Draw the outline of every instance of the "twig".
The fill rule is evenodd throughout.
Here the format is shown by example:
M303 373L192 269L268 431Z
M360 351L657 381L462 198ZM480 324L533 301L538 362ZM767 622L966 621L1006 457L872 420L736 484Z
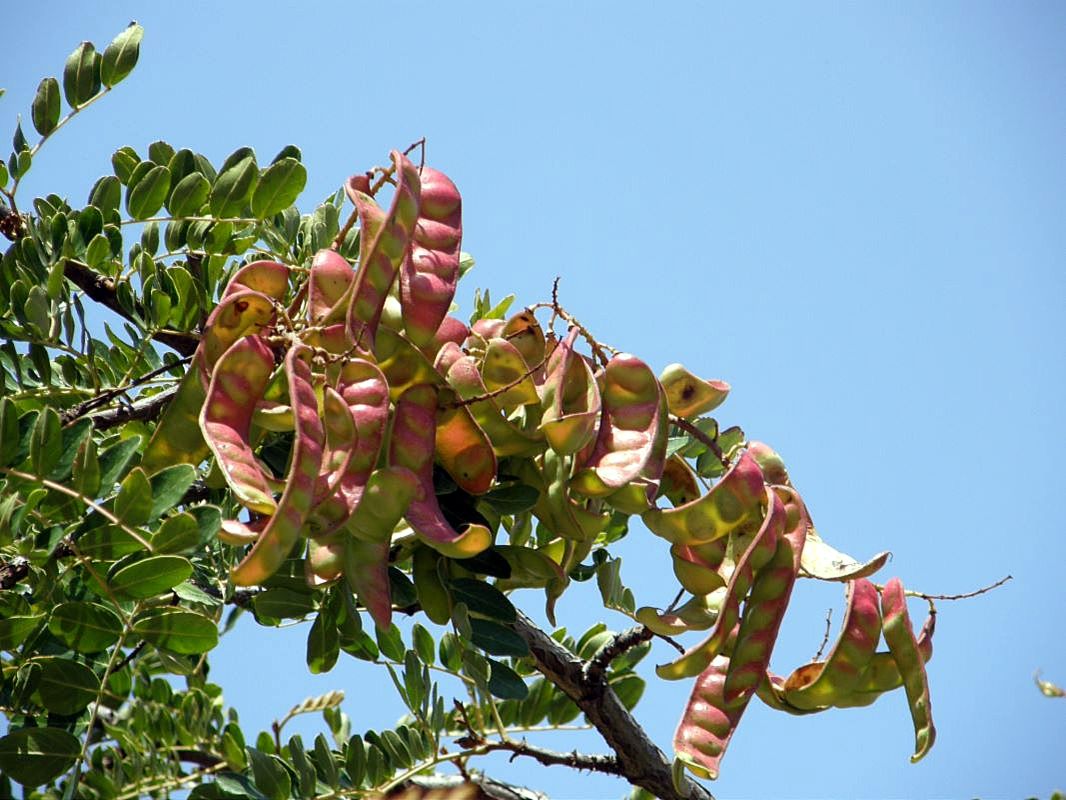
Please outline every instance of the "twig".
M103 431L133 420L151 421L158 417L169 402L177 394L179 387L176 385L148 398L138 400L128 405L120 406L93 414L89 416L97 430Z
M915 590L905 590L905 596L920 598L930 602L937 600L946 601L953 601L973 598L989 592L999 587L1012 580L1013 576L1008 574L994 583L974 591L960 594L950 595L939 595L929 594ZM883 586L878 584L874 584L878 590L883 590Z
M688 433L710 449L725 468L732 466L719 446L715 438L709 436L692 423L676 415L670 415L670 423Z
M66 426L93 410L105 404L115 397L126 394L132 389L147 382L177 366L186 364L193 359L190 355L177 361L169 363L141 376L127 385L106 390L101 392L92 398L61 414L61 423Z
M604 672L613 661L627 651L651 639L654 635L650 628L643 625L639 625L620 633L602 646L593 656L586 665L584 670L586 679L592 682L602 680Z
M614 775L625 775L618 758L612 755L580 753L576 751L565 753L554 751L528 744L525 740L513 741L502 742L484 742L480 748L486 752L499 751L512 752L512 759L521 756L530 757L547 766L557 765Z
M468 406L500 396L529 378L545 366L547 359L547 355L542 360L517 378L502 386L489 392L464 399L441 404L441 408L450 409Z
M833 609L830 607L827 611L825 622L825 630L823 639L812 661L816 661L820 660L828 643L830 634L832 614Z
M138 320L132 317L118 302L116 286L113 279L95 272L85 264L69 258L64 263L64 276L84 291L86 295L96 302L100 303L128 321L138 324ZM152 333L152 338L169 347L184 356L191 356L196 350L198 339L197 335L171 330L160 330Z

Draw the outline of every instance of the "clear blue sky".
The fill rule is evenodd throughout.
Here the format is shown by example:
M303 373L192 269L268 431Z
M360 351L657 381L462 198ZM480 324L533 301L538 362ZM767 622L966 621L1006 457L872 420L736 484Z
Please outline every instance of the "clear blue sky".
M479 261L461 293L466 308L476 285L529 302L547 298L554 275L562 275L561 300L601 338L660 367L674 360L735 387L720 416L781 451L824 536L859 557L888 547L896 556L885 572L928 592L960 593L1013 573L1012 584L973 601L942 604L931 676L939 740L925 762L909 765L912 732L902 693L872 707L809 718L789 718L752 704L712 789L722 797L1044 797L1065 784L1066 703L1039 696L1031 673L1066 682L1066 589L1061 511L1066 278L1066 6L1056 3L767 4L750 10L693 3L358 3L187 3L21 3L7 10L1 113L11 127L42 76L59 73L67 53L84 37L102 46L133 17L148 29L135 76L42 151L25 191L57 191L80 203L116 148L164 138L218 158L247 143L266 159L290 141L302 147L310 176L304 207L330 193L348 174L385 161L388 149L427 136L429 161L454 177L465 197L465 246ZM393 723L386 676L348 658L329 675L311 678L303 665L303 630L259 631L248 624L214 654L215 675L248 724L264 726L306 695L343 687L356 730ZM814 654L838 589L801 583L773 663L785 672ZM624 547L623 576L642 602L664 605L675 591L663 543L636 529ZM618 797L624 787L610 779L501 761L499 775L568 798ZM655 740L666 749L689 687L652 685L639 713ZM577 593L560 610L588 623L588 597ZM556 742L557 747L598 748L587 736Z

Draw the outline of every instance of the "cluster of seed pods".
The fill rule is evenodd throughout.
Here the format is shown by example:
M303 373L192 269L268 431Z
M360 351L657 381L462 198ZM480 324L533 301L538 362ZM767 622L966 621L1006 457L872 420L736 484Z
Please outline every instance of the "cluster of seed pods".
M517 480L538 491L532 514L555 538L540 547L496 546L525 578L510 584L545 586L551 606L608 525L612 512L639 516L650 530L670 543L677 578L692 598L674 610L639 609L636 618L661 635L708 630L707 639L657 671L663 679L697 678L674 743L679 756L697 772L711 777L751 696L794 714L865 703L902 685L914 711L919 758L933 741L924 664L931 652L932 623L915 639L899 582L890 582L880 594L863 578L883 565L887 553L859 565L820 540L776 453L756 442L738 452L725 475L704 494L684 457L667 454L672 420L693 420L720 405L729 385L700 379L674 364L657 377L643 361L624 352L609 357L590 339L595 359L579 353L579 326L558 339L528 309L507 319L481 319L469 326L448 315L460 274L461 198L451 179L394 151L389 176L396 189L388 209L379 208L366 177L353 178L346 187L360 219L359 263L355 268L334 250L321 250L305 271L267 260L249 263L234 274L209 318L191 366L147 447L141 463L149 473L177 461L198 464L209 457L245 513L223 523L220 539L247 549L231 572L237 586L266 582L300 544L311 585L345 578L380 627L390 624L392 605L388 567L394 532L408 529L420 542L411 555L420 604L435 622L447 621L449 606L435 567L440 556L465 559L493 546L495 533L479 521L449 522L434 491L434 469L443 469L460 489L475 497ZM767 672L772 649L797 576L849 581L849 610L840 641L826 661L805 665L784 680ZM266 432L293 432L286 476L278 480L256 452ZM874 653L882 628L890 651Z

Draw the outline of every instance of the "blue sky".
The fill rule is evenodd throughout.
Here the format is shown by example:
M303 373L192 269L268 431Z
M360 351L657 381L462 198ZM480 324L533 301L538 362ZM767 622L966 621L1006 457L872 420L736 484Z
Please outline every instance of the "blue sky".
M190 3L21 4L5 13L8 33L0 112L10 123L28 108L39 78L60 72L67 53L85 37L102 46L133 17L148 29L135 75L43 149L23 191L64 193L80 204L116 148L164 139L219 159L246 143L266 159L290 141L302 147L310 178L302 204L308 209L354 172L385 161L388 150L426 135L428 160L454 177L465 198L465 246L479 261L460 292L466 309L476 285L529 302L545 299L561 274L561 301L603 340L661 367L675 360L735 387L719 417L780 450L824 537L858 557L889 548L896 555L884 572L927 592L959 593L1013 574L1007 587L968 602L941 604L931 679L939 742L920 765L908 764L912 735L903 694L883 698L875 707L799 719L751 706L713 788L720 797L1045 797L1065 784L1066 704L1041 697L1031 683L1034 669L1066 683L1066 582L1062 578L1061 466L1066 234L1066 7L1055 3L769 4L747 9L695 4ZM386 676L348 658L329 675L311 677L303 666L303 628L265 632L247 624L214 655L214 675L249 726L265 727L306 695L343 687L356 731L394 722ZM812 656L822 637L826 608L841 605L838 588L800 584L773 662L783 672ZM635 529L623 547L623 576L643 603L666 604L675 590L664 545ZM624 787L611 779L500 761L497 774L564 798L620 797ZM638 715L666 749L689 687L652 684ZM590 624L590 597L577 592L562 603L559 618ZM597 750L596 740L579 735L547 744Z

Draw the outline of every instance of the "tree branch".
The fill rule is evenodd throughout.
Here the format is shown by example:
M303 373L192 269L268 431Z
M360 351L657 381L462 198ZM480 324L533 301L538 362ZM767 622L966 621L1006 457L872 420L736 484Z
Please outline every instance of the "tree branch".
M600 681L611 662L627 651L653 638L654 634L649 628L643 625L639 625L622 632L603 645L593 656L584 668L586 681L595 682Z
M584 662L550 637L520 611L514 629L527 644L539 671L574 701L617 755L621 775L634 785L640 786L663 800L713 800L712 795L702 786L684 776L680 794L674 786L671 763L624 706L610 687L602 680L592 683L586 674Z
M120 406L93 414L89 416L97 430L106 430L133 420L152 420L159 416L163 409L176 394L179 386L175 385L151 397L137 400L130 404Z
M103 305L120 316L136 324L138 322L118 303L115 280L95 272L87 265L69 258L64 264L64 276L84 291L89 298ZM169 347L184 356L193 355L199 341L196 335L178 331L161 330L153 333L152 338Z

